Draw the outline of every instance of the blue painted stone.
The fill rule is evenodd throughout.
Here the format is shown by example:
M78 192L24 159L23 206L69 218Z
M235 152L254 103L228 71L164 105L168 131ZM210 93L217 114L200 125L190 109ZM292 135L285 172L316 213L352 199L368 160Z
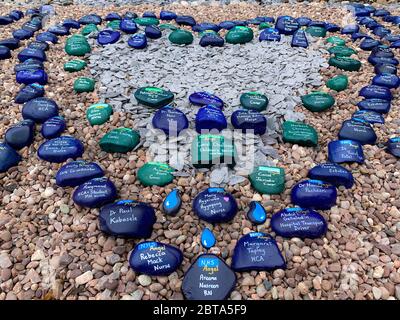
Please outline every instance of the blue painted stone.
M372 33L376 35L381 38L385 37L386 35L391 33L391 30L384 27L377 27L373 29Z
M292 47L298 47L307 48L308 46L308 42L305 31L300 29L295 32L292 37L291 44Z
M46 51L49 49L49 45L47 42L35 41L34 41L29 43L28 48L33 49L44 51Z
M175 18L176 23L180 25L185 25L193 27L195 24L196 26L196 21L192 16L184 15L180 15Z
M327 223L324 217L319 213L313 210L304 208L295 207L293 208L287 208L276 213L272 216L270 224L271 224L271 229L278 235L285 238L291 238L295 237L304 239L305 238L314 239L323 236L327 230Z
M245 235L239 239L235 247L232 259L232 269L238 272L257 270L255 271L271 271L277 269L286 269L286 263L278 247L276 242L269 234L258 232L252 232Z
M42 123L50 118L58 115L58 105L52 100L44 97L40 97L31 100L25 103L22 110L22 115L24 119L30 119L38 123Z
M16 96L14 100L16 104L22 104L31 100L35 98L42 97L44 96L45 91L43 86L39 84L35 83L22 87Z
M5 134L5 142L14 149L19 150L23 148L31 145L34 139L35 127L35 123L31 120L24 120L13 126L8 129Z
M104 45L116 43L120 38L120 32L112 30L104 30L100 32L99 32L97 37L97 41L100 45Z
M145 11L142 15L142 17L151 18L156 18L157 20L157 17L155 13L151 11Z
M105 18L105 22L106 21L121 20L122 19L120 15L119 14L115 12L112 12L108 14L107 15Z
M249 25L258 25L262 23L264 21L259 20L261 19L253 18L255 19L250 19L246 20L246 23Z
M391 105L390 101L379 99L364 99L357 104L360 110L365 110L374 111L380 113L388 113L390 109Z
M275 23L275 19L274 17L262 16L263 17L259 17L261 18L263 22L271 23Z
M400 47L400 40L393 42L390 47L392 48L399 49Z
M162 33L159 27L154 25L150 25L145 27L145 34L148 38L153 39L157 39L161 38L162 34Z
M156 111L154 115L152 120L152 124L154 128L162 130L167 135L179 135L180 132L188 128L189 124L188 120L186 116L183 112L176 108L170 105L168 105Z
M98 25L102 23L102 19L99 15L95 14L88 14L90 15L86 15L78 20L79 23L85 25L90 24L94 24Z
M182 291L185 298L189 300L223 300L227 299L234 288L236 284L236 275L226 263L214 254L203 254L199 255L185 274L182 284Z
M18 39L12 38L8 38L6 39L0 40L0 46L4 46L11 50L15 50L15 49L19 48L20 44L20 41Z
M323 28L325 29L326 27L326 23L323 21L313 20L309 23L308 27L309 25L311 28L311 26Z
M360 29L358 25L356 24L351 24L344 26L341 31L341 34L351 34L357 32L359 32Z
M204 228L201 235L201 242L202 246L206 249L209 249L215 245L216 241L216 239L214 235L210 229L206 228Z
M278 43L281 39L281 36L278 30L274 28L265 28L267 29L263 29L259 36L259 41L278 41Z
M224 21L220 23L219 26L222 29L229 30L236 26L235 22L231 21Z
M73 199L74 203L82 207L94 208L98 208L109 203L114 201L117 197L117 190L113 182L112 182L106 177L92 179L78 186L75 190L73 194ZM103 207L99 214L100 228L101 231L106 232L107 228L104 226L108 224L105 218L103 221L102 216L104 218ZM112 210L108 210L108 217L114 213L114 215L112 218L118 219L118 213ZM115 235L117 234L109 233Z
M10 24L14 22L12 18L8 16L0 16L0 25L6 25Z
M199 43L202 47L210 46L215 47L223 47L224 43L224 39L220 36L217 34L213 34L209 33L202 36Z
M353 162L364 163L364 156L362 146L359 142L351 140L336 140L328 143L328 157L329 161L337 163Z
M4 46L1 46L0 44L0 60L3 60L11 58L11 51L8 47Z
M39 50L35 49L26 48L19 52L18 57L19 61L22 62L26 61L28 59L35 59L41 61L46 61L46 55L44 51Z
M161 10L160 13L160 19L162 20L166 20L170 21L171 20L175 20L177 17L176 13L172 12L173 11Z
M234 128L240 129L245 133L253 130L255 135L261 135L265 134L267 122L265 116L259 112L255 110L249 110L237 110L233 112L231 118L231 122Z
M69 29L61 25L55 25L48 28L48 32L52 33L58 36L63 36L68 35L70 34Z
M123 16L123 19L134 19L138 18L138 15L136 13L127 11Z
M379 113L374 111L364 110L360 110L353 113L352 118L353 119L357 118L360 119L361 119L371 124L379 123L380 124L384 124L384 120L383 116Z
M391 90L385 87L374 85L369 85L364 87L360 90L359 95L367 99L380 99L390 101L392 100L392 95Z
M374 16L379 17L383 17L391 14L390 13L388 10L384 9L377 9L373 14Z
M183 254L179 249L171 245L153 241L147 241L138 243L130 254L129 263L130 267L136 272L153 276L167 276L176 270L181 264L183 260Z
M56 175L56 184L61 187L75 187L95 178L99 178L104 176L104 172L102 168L96 163L92 162L87 162L83 160L79 160L77 161L72 161L63 165L58 171Z
M137 49L142 49L146 47L147 45L147 39L146 35L142 34L136 34L129 38L128 43L129 46L134 48Z
M370 21L372 22L367 23L366 26L368 29L372 30L380 26L381 26L378 22L374 21Z
M182 204L182 199L181 201L180 193L178 189L173 189L166 197L164 200L162 204L162 208L163 210L167 215L174 216L178 213Z
M99 222L100 230L104 233L118 237L131 238L149 238L152 233L153 226L156 221L155 210L149 204L132 200L123 200L110 204L109 204L101 208L99 215ZM110 195L111 185L107 186L103 186L102 189ZM88 184L98 179L93 179L85 183ZM116 198L115 187L113 187L114 191L113 197ZM103 180L103 185L106 178L99 178ZM108 199L107 202L111 202ZM107 182L111 183L109 180Z
M370 17L362 17L360 18L355 19L357 20L358 24L362 25L366 25L368 23L372 21L374 21L376 20Z
M218 107L222 109L224 104L223 100L216 96L216 95L206 92L194 92L189 96L189 100L191 104L202 106L209 105L213 105Z
M18 40L25 40L31 38L33 36L34 32L32 31L21 29L19 29L12 32L13 37Z
M400 79L397 75L391 74L377 74L372 80L372 84L375 85L386 87L390 89L397 89L400 85Z
M128 19L124 18L120 23L120 30L128 34L133 34L137 32L138 31L138 27L135 21L131 19Z
M311 22L312 20L310 18L306 17L298 17L300 18L296 18L296 20L300 27L301 26L308 26Z
M38 14L40 13L39 9L35 8L29 8L31 9L27 9L25 13L27 15L31 15Z
M362 17L370 15L369 9L368 11L366 8L355 8L355 9L354 13L356 17Z
M57 35L54 34L46 31L41 33L36 36L36 40L42 42L50 42L54 44L58 42L58 39Z
M219 107L212 105L207 105L200 108L196 115L195 122L195 128L198 133L206 133L214 129L220 131L227 128L227 122L225 117L223 113Z
M376 47L371 51L371 55L378 57L393 58L394 56L394 54L390 47L383 45L381 45Z
M9 15L10 17L16 21L17 21L24 17L24 15L22 11L20 10L12 10Z
M27 60L26 60L22 63L18 64L14 67L14 71L17 72L24 70L33 70L44 69L44 67L43 62L35 59L29 59Z
M356 32L358 33L353 33L351 36L352 41L356 41L360 39L369 38L368 34L361 32Z
M32 20L28 22L23 24L21 27L21 29L31 32L32 34L36 32L41 29L42 26L40 21L35 22Z
M386 150L393 155L398 158L400 158L400 137L392 137L394 138L390 138L387 142L387 145ZM1 160L0 163L1 165Z
M254 224L257 225L262 224L266 221L267 215L267 214L264 208L259 202L255 201L251 201L250 204L247 214L248 219Z
M296 20L296 19L290 16L281 16L277 18L276 22L275 27L279 32L281 34L287 35L291 35L300 28L300 26Z
M361 119L357 118L355 119L346 120L342 123L342 127L339 131L338 136L340 140L353 140L358 142L363 145L368 144L374 145L376 143L377 137L373 128L369 123Z
M337 195L336 188L332 185L323 181L319 180L305 180L298 183L292 188L291 195L291 199L292 203L300 207L305 208L309 208L325 210L330 209L331 207L336 205Z
M327 23L326 26L326 30L329 32L337 32L341 30L339 29L341 29L339 25L332 23Z
M43 70L25 70L17 72L16 77L16 81L21 84L25 84L27 85L35 83L40 83L38 84L43 85L47 84L48 78L47 73Z
M337 164L328 162L329 163L324 163L316 166L309 170L308 175L309 179L321 180L329 183L337 187L342 186L346 188L351 188L354 183L354 179L352 173L344 167Z
M5 143L1 142L0 143L0 173L3 173L7 171L12 167L16 166L20 162L22 158L21 157L12 147Z
M363 39L359 46L362 50L366 51L370 51L374 48L380 45L381 43L380 41L370 38L366 38L364 39Z
M396 58L378 57L374 56L369 56L368 58L368 62L375 66L375 65L380 64L391 64L396 66L400 63L399 62Z
M193 202L193 210L196 215L201 219L211 223L227 222L233 219L237 212L238 208L235 198L231 194L227 192L222 188L207 188L198 194L195 198Z
M65 19L62 24L65 27L71 29L71 28L74 29L79 29L81 27L80 24L77 20L71 19Z
M211 30L216 32L218 33L221 29L222 28L218 25L210 22L203 22L205 23L196 24L196 25L192 27L192 30L196 32L202 32L207 30Z
M49 139L55 138L59 136L65 131L66 127L66 123L64 118L60 116L56 116L49 119L45 121L42 125L41 129L41 133L44 138Z
M82 156L84 151L84 147L81 141L70 136L62 136L47 141L41 144L38 150L38 155L41 159L49 162L58 163L64 162L70 158L75 159Z

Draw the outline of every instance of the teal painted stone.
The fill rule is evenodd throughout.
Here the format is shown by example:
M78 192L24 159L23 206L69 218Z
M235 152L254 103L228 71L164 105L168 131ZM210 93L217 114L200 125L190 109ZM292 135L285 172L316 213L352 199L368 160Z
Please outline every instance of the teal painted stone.
M259 166L254 168L253 172L249 175L249 179L253 188L258 192L262 194L279 194L283 192L285 184L285 172L283 168L277 167L263 166Z
M235 26L235 27L229 30L225 37L225 39L227 43L236 44L243 44L252 41L252 40L254 36L253 31L251 28L244 26Z
M90 106L86 111L86 116L89 122L92 126L95 125L99 125L103 124L108 121L110 117L113 112L111 105L104 103L98 103Z
M184 30L179 29L171 32L168 38L170 42L175 44L182 45L188 45L192 43L194 39L194 38L192 33L186 30Z
M329 94L324 92L318 91L316 91L309 94L302 96L301 99L304 106L309 110L313 112L320 112L326 110L330 108L334 105L335 101L335 99Z
M269 102L268 98L263 94L258 92L245 92L247 93L243 93L240 97L240 102L243 107L243 108L248 109L255 110L260 112L266 110L267 107Z
M142 87L137 90L134 94L137 101L142 104L154 108L160 108L172 102L174 98L174 94L171 92L160 88L154 87Z
M338 75L326 81L326 86L329 88L338 92L345 90L348 86L348 77L345 75Z
M99 143L101 149L107 152L112 153L126 153L132 150L137 146L140 141L140 136L138 132L129 128L122 127L118 128L112 130L103 136Z
M167 164L158 162L147 162L138 170L137 175L138 180L145 186L164 186L172 182L175 177L171 173L175 170Z
M283 132L282 136L284 142L296 144L304 146L317 146L318 142L318 135L315 129L311 126L301 122L289 121L285 121L282 126Z

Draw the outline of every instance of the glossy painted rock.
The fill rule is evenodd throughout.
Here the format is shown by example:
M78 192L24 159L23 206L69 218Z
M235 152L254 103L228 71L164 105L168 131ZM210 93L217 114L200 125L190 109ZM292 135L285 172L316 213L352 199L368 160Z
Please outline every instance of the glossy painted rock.
M320 91L316 91L309 94L302 96L301 99L304 106L309 110L313 112L320 112L326 110L330 108L335 104L335 100L333 96L327 93Z
M160 18L161 20L165 20L169 21L171 20L175 20L177 17L176 13L175 13L171 11L165 10L161 10L160 13Z
M192 26L196 25L196 21L192 16L184 15L180 15L175 18L176 23L180 25L184 25L194 27Z
M61 187L74 187L82 184L90 180L95 178L99 178L104 176L104 172L102 168L96 163L92 162L87 162L83 160L77 160L79 161L74 161L64 164L58 171L56 175L56 184Z
M183 258L182 252L177 248L168 244L152 241L139 242L130 254L129 263L130 267L136 272L153 276L167 276L173 272L181 265Z
M354 183L354 179L352 173L344 167L337 164L328 162L329 163L324 163L316 166L309 170L308 175L309 179L321 180L329 183L337 187L342 186L346 188L351 188Z
M5 38L7 39L0 40L0 46L4 46L11 50L15 50L15 49L19 48L20 44L20 41L18 39L12 38Z
M219 107L212 105L207 105L200 108L196 115L195 122L195 128L198 133L207 133L213 129L218 130L216 131L221 131L227 127L227 122L225 117L223 113Z
M257 232L250 232L239 239L235 247L232 259L232 269L238 272L251 271L255 270L258 271L271 271L277 269L286 269L286 263L279 249L275 240L268 234Z
M292 203L299 206L303 208L309 208L325 210L330 209L331 207L336 205L337 195L336 188L332 185L323 181L319 180L305 180L298 183L292 188L291 195L291 199Z
M330 65L346 71L359 71L361 67L361 62L358 60L346 57L340 57L334 56L336 57L331 57L328 62L329 64Z
M381 57L373 56L369 56L368 61L370 63L375 66L375 65L380 64L391 64L396 66L399 65L399 60L395 59L397 58Z
M266 22L262 22L258 25L258 29L261 30L263 30L268 28L272 28L274 26L270 23Z
M374 68L374 72L377 74L392 74L397 75L397 68L395 65L387 64L376 64Z
M100 148L104 151L111 153L126 153L132 150L137 146L140 141L140 136L138 132L129 128L122 127L118 128L112 130L104 135L99 142Z
M7 47L0 45L0 60L3 60L11 58L11 50Z
M26 30L22 29L20 29L13 31L12 34L13 37L18 40L25 40L31 38L33 35L34 34L33 31Z
M391 89L397 89L400 85L400 79L397 75L391 74L377 74L372 80L372 84L375 85L382 86Z
M119 26L120 30L128 34L133 34L137 32L138 31L138 27L135 21L131 19L127 19L126 18L122 19Z
M400 40L396 40L398 41L393 42L390 47L395 49L399 49L400 47Z
M278 43L281 39L281 36L278 29L273 28L267 28L263 30L262 31L259 36L259 41L278 41Z
M224 43L224 39L220 36L217 34L211 34L209 33L202 36L199 43L202 47L212 46L213 47L223 47Z
M266 130L267 121L264 115L255 110L237 110L232 113L231 120L232 125L236 129L241 129L245 133L252 133L257 135L261 135L265 134Z
M62 136L47 141L41 144L37 152L40 159L50 162L57 163L65 162L67 160L71 158L74 159L81 157L84 151L84 147L81 141L70 136Z
M325 37L327 32L328 31L324 28L326 27L316 26L311 26L310 24L310 26L306 28L305 32L309 34L314 37Z
M98 103L90 106L86 111L86 116L89 122L92 126L95 125L99 125L103 124L108 121L113 112L111 105L104 103Z
M266 220L267 214L264 208L259 202L255 201L251 201L249 206L249 210L247 212L247 217L252 223L256 225L263 224Z
M44 138L49 139L55 138L59 136L65 131L66 127L66 123L64 118L60 116L56 116L49 119L45 121L42 125L41 129L41 133Z
M345 75L338 75L326 81L326 86L329 88L338 92L345 90L348 86L348 77Z
M122 19L120 15L119 14L115 12L112 12L108 14L107 15L105 18L106 21L119 20L121 20Z
M161 38L162 34L162 33L159 27L155 26L156 25L152 25L150 26L146 26L145 29L145 34L148 38L153 39L157 39Z
M336 32L340 31L340 26L336 24L332 23L326 23L325 29L327 30L325 31L332 32Z
M289 121L285 121L282 125L282 131L283 129L282 137L284 142L292 143L304 146L318 146L318 135L315 129L311 126L301 122Z
M152 120L152 124L154 128L162 130L166 135L179 135L180 132L188 128L189 124L188 120L186 116L183 112L176 108L170 105L168 105L156 111L154 115Z
M168 38L170 42L175 44L182 45L188 45L192 43L194 39L192 33L186 30L180 29L178 29L171 32Z
M237 156L236 150L232 140L226 138L220 135L206 134L199 135L193 140L191 152L192 160L192 166L199 168L209 168L216 164L226 164L231 167L234 167Z
M116 30L118 30L120 26L121 21L119 20L111 20L113 21L109 21L106 26L107 29Z
M16 81L21 84L25 84L27 85L31 84L36 83L43 85L47 84L48 78L47 73L43 70L23 70L16 73Z
M358 40L370 37L368 34L361 32L357 32L359 33L353 33L351 36L351 38L353 41L354 42Z
M30 119L38 123L43 123L48 119L58 115L58 107L55 101L44 97L38 97L40 98L35 98L25 103L22 110L22 115L24 119Z
M61 25L53 25L55 26L51 26L48 28L48 32L52 33L58 36L63 36L68 35L70 34L69 29Z
M240 97L240 102L243 107L243 108L253 110L259 111L263 111L267 108L269 101L267 97L263 94L256 92L245 92L247 93L243 93Z
M207 228L204 228L201 234L201 243L202 245L205 249L209 249L215 245L216 241L215 237L211 230Z
M17 72L25 70L35 70L44 69L44 67L43 62L35 59L28 59L21 63L17 64L14 68L14 71Z
M328 52L331 54L333 54L337 57L348 57L354 54L356 54L356 51L353 49L349 47L345 46L335 46L330 48L329 47Z
M112 30L104 30L100 32L99 33L97 37L97 41L100 45L104 45L116 43L120 38L120 32Z
M300 29L295 32L292 37L291 44L292 47L298 47L307 48L309 44L308 43L307 37L305 31Z
M285 172L283 168L277 167L261 166L257 166L249 176L249 179L253 188L258 192L262 194L279 194L283 192L285 185Z
M233 44L243 44L249 42L253 39L254 36L253 31L251 28L244 26L235 26L234 28L230 29L227 33L225 37L225 41L228 43Z
M390 101L392 100L392 94L390 90L388 88L376 85L369 85L364 87L360 90L359 95L367 99L380 99Z
M174 94L170 91L155 87L142 87L135 91L134 95L137 101L142 104L154 108L160 108L170 103L174 98Z
M202 254L196 259L185 274L182 284L182 291L185 298L189 300L223 300L227 299L234 288L236 284L236 275L225 262L215 255L211 254Z
M390 109L391 105L391 102L386 100L378 99L364 99L357 104L360 110L364 110L373 111L380 113L388 113Z
M75 190L73 194L73 199L74 203L82 207L95 208L101 207L106 204L114 201L117 197L117 190L114 184L110 180L105 177L91 179L78 186ZM103 231L101 221L100 223L100 230ZM98 215L101 216L101 213Z
M216 24L209 22L205 22L197 24L196 25L192 27L192 30L196 32L202 32L207 30L211 30L217 32L219 32L221 28Z
M351 140L358 141L361 145L368 144L375 144L377 137L374 130L371 125L367 122L361 119L352 119L350 120L345 120L342 124L342 126L339 132L338 136L340 140Z
M136 34L134 35L128 39L128 45L136 49L142 49L146 47L147 45L147 38L145 34Z
M77 72L83 70L87 65L87 64L84 60L76 59L74 60L72 60L65 63L63 67L65 71L72 72Z
M279 16L274 27L282 34L287 35L291 35L295 33L300 27L299 23L297 22L295 18L288 16Z
M370 38L367 38L363 39L359 46L362 50L366 51L370 51L374 48L381 44L378 40Z
M350 34L354 33L359 32L360 29L358 25L356 24L351 24L344 26L341 31L342 34Z
M385 45L381 45L376 47L371 51L371 55L375 56L376 57L380 57L393 58L394 56L394 54L391 48Z
M0 143L0 173L6 172L10 168L18 165L22 158L21 157L12 147L5 143L1 142Z
M89 24L93 24L97 25L102 23L102 19L99 15L95 14L89 14L84 16L78 20L79 23L85 25Z
M36 98L41 97L44 95L45 91L43 86L39 84L35 83L22 87L16 96L14 100L16 104L22 104Z
M393 155L398 158L400 158L400 137L392 137L394 138L390 138L387 142L386 150ZM1 150L0 152L1 154ZM1 160L0 162L1 164Z
M91 48L85 36L81 35L74 35L67 39L64 49L68 55L77 56L83 56L86 54L91 52Z
M163 202L162 206L163 212L167 214L167 215L174 216L178 213L182 204L182 202L180 194L179 189L173 189L166 197Z
M138 24L142 26L154 25L158 25L159 24L159 20L157 18L151 17L143 17L141 18L136 18L134 21Z
M158 27L162 30L171 30L171 31L179 29L178 28L178 27L172 24L168 23L163 23L165 24L160 24Z
M26 48L19 52L18 54L18 58L20 62L23 62L27 60L28 59L35 59L41 61L46 61L46 55L44 51L36 49Z
M296 22L301 26L308 26L311 22L312 20L310 18L306 17L298 17L300 18L296 18Z
M360 110L353 113L352 118L353 119L360 119L369 123L372 124L378 123L379 124L384 124L385 121L384 120L383 116L379 113L374 111L364 110Z
M326 39L327 44L328 43L331 43L337 46L344 46L346 42L345 40L341 38L336 36L333 36Z
M76 93L90 92L94 91L95 81L94 79L86 77L78 77L74 82L73 88Z
M65 27L71 29L79 29L81 27L79 22L77 20L71 19L65 19L62 24Z
M31 145L34 139L35 127L35 123L31 120L23 120L17 124L10 127L5 133L4 139L6 143L14 149L19 150L23 148Z
M364 163L364 156L362 146L359 142L351 140L335 140L337 141L332 141L328 143L328 157L329 161L337 163L353 162Z
M35 41L30 43L29 42L28 48L37 50L46 51L49 49L49 44L47 42Z
M233 196L222 188L207 188L198 194L194 199L192 208L195 214L201 219L210 223L217 223L228 222L232 220L236 214L238 210L237 202Z
M218 107L222 109L224 104L223 100L216 96L216 95L206 92L194 92L189 96L189 100L191 104L202 106L209 105L213 105Z
M97 25L93 24L90 24L86 25L82 28L81 33L83 36L87 36L94 32L97 32L98 30L98 29Z
M147 162L138 170L137 175L137 179L145 186L164 186L172 182L175 177L171 173L175 170L166 163L156 162Z

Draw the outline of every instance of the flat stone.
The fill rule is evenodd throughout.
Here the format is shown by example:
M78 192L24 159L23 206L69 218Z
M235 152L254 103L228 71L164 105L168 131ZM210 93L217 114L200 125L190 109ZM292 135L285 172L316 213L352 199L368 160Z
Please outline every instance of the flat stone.
M297 205L302 208L309 208L325 210L330 209L331 207L336 205L337 195L336 188L332 185L323 181L322 180L311 180L305 180L298 183L292 188L291 195L291 199L293 204Z

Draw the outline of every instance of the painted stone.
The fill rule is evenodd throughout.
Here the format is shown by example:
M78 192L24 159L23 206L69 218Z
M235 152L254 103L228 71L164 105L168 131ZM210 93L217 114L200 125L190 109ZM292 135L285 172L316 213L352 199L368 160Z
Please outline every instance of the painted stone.
M145 186L164 186L172 182L175 177L171 173L175 170L166 163L154 162L147 162L141 167L139 169L137 173L137 179Z
M213 47L223 47L224 43L225 42L223 38L217 34L214 34L209 33L202 35L202 36L199 43L202 47L212 46Z
M342 127L339 131L338 136L340 140L352 140L357 141L362 145L366 144L370 144L372 145L376 143L377 137L374 130L371 125L367 122L361 119L357 119L346 120L342 123Z
M48 28L48 32L50 32L58 36L63 36L68 35L70 34L69 29L61 25L53 25L55 26L51 26Z
M154 25L150 25L152 26L146 26L145 29L145 34L148 38L153 39L157 39L161 38L162 34L161 29L158 27Z
M84 16L78 20L79 23L84 25L93 24L98 25L102 23L102 19L99 15L95 14L89 14Z
M338 92L342 91L348 88L348 77L345 75L338 75L326 81L326 86L329 88Z
M369 56L368 58L368 62L375 66L375 65L380 64L391 64L396 66L399 65L399 60L395 59L397 58L381 57L373 56Z
M100 178L104 176L104 172L102 168L96 163L92 162L87 162L83 160L77 160L79 161L74 161L64 164L58 171L56 175L56 184L61 187L75 187L95 178Z
M307 48L309 44L308 43L307 37L305 31L300 29L293 34L291 42L291 46L294 47L298 47Z
M337 46L344 46L346 42L345 40L339 37L336 36L332 36L326 39L327 44L328 43L331 43Z
M259 24L258 28L259 30L263 30L268 28L272 28L273 26L273 25L267 22L263 22Z
M31 84L36 83L43 85L47 84L48 78L47 73L43 70L23 70L16 73L16 81L21 84L25 84L27 85Z
M143 48L147 47L147 38L145 34L136 34L134 35L128 39L128 45L133 48L136 49L145 49Z
M144 17L140 18L137 18L133 20L139 25L142 26L157 25L159 24L159 20L157 18L151 17Z
M223 113L219 107L212 105L207 105L200 108L196 115L195 122L195 128L198 133L207 133L212 130L222 131L222 130L227 128L227 122L225 117Z
M216 241L215 237L211 230L207 228L204 228L201 235L201 242L202 246L206 249L209 249L215 245Z
M336 140L328 143L328 157L329 161L337 163L353 162L364 163L364 156L362 146L359 142L351 140Z
M373 98L375 99L365 99L361 101L357 104L360 110L364 110L373 111L380 113L388 113L390 110L391 106L391 102L386 100L378 99Z
M29 59L35 59L41 61L46 61L46 55L44 51L36 49L25 48L25 49L18 53L18 58L20 62L23 62Z
M310 26L304 31L306 32L312 36L315 37L325 37L327 32L327 29L326 31L325 27L314 26Z
M258 192L262 194L279 194L284 191L285 183L285 173L284 169L279 167L261 166L257 166L249 176L249 179L253 188Z
M178 27L172 24L168 23L163 23L165 24L160 24L158 27L162 30L171 30L171 31L179 29L178 28Z
M82 207L95 208L99 208L103 206L108 203L113 202L117 197L117 190L114 184L110 180L105 177L91 179L78 186L75 190L72 197L75 204ZM100 224L100 230L103 231L101 223ZM102 214L100 212L99 216Z
M308 26L311 22L312 20L310 18L306 17L298 17L300 18L296 18L296 22L301 26Z
M397 75L391 74L377 74L372 80L372 84L375 85L382 86L391 89L397 89L400 85L400 79Z
M329 54L333 54L337 57L348 57L354 54L356 54L356 51L353 49L349 47L342 45L344 46L335 46L328 49Z
M52 139L48 140L40 145L37 153L39 158L45 161L56 163L64 162L70 158L75 159L82 156L84 151L84 147L81 141L70 136L62 136Z
M337 164L328 162L315 166L311 169L310 169L308 173L308 178L316 180L321 180L329 183L337 187L342 186L348 189L354 185L354 179L352 173L344 167Z
M316 91L306 95L302 95L301 99L304 106L309 110L313 112L321 112L330 108L335 104L335 100L333 96L327 93L320 91Z
M140 136L138 132L129 128L121 127L112 130L104 135L101 139L99 143L101 149L106 152L113 153L126 153L132 150L137 146L140 141Z
M97 38L97 42L101 45L106 45L116 43L120 38L120 32L112 30L104 30L100 32L99 31ZM119 21L118 24L119 26Z
M185 15L180 15L176 17L175 20L178 25L184 25L193 27L194 26L197 24L195 19L191 16Z
M278 17L276 22L275 27L281 34L287 35L291 35L300 28L300 26L298 22L297 22L295 18L288 16L281 16L279 17Z
M273 28L267 28L263 30L262 31L259 36L259 41L278 41L278 43L281 39L281 35L277 29Z
M163 20L172 21L170 20L175 20L177 17L176 13L175 13L171 11L165 10L161 10L160 13L160 19Z
M379 124L384 124L385 121L384 120L383 116L379 113L374 111L364 110L360 110L358 111L357 111L352 115L352 119L360 119L369 123L372 124L378 123Z
M10 146L6 143L0 142L0 173L2 173L7 172L10 168L18 165L18 164L22 159L20 155Z
M254 36L253 31L251 28L244 26L235 26L234 28L230 29L227 33L225 37L225 41L228 43L233 44L243 44L249 42L253 39Z
M18 40L25 40L31 38L34 34L34 32L29 30L19 29L14 31L13 30L12 35L13 37Z
M178 29L171 32L168 38L170 42L175 44L182 45L188 45L192 43L194 39L192 33L186 30Z
M11 50L15 50L15 49L19 48L20 44L20 41L18 39L12 38L5 38L7 39L0 40L0 46L4 46Z
M119 14L115 12L112 12L108 14L107 15L105 18L106 21L119 20L121 20L122 19L120 15Z
M98 32L99 30L97 26L98 25L92 24L88 24L83 27L81 31L81 35L86 36L87 36L94 32ZM82 53L81 55L83 55Z
M42 85L35 83L24 86L20 90L13 101L18 104L22 104L36 98L43 97L44 93L45 93L44 88Z
M134 94L135 97L138 102L146 106L154 108L160 108L169 104L174 98L174 94L170 91L155 87L143 87L136 90Z
M351 24L344 26L341 31L342 34L350 34L354 33L359 32L360 29L358 25L356 24Z
M30 119L37 123L42 123L49 119L53 117L58 116L58 106L55 101L44 97L38 97L40 98L35 98L25 103L22 110L22 115L24 119Z
M392 137L394 138L390 138L387 142L386 150L394 156L398 158L400 158L400 137ZM1 160L0 162L1 164Z
M121 31L125 32L127 34L133 34L137 32L138 31L138 27L135 21L131 19L127 19L125 18L121 20L120 23L119 27Z
M268 98L264 94L257 92L245 92L247 93L243 93L240 97L240 103L242 107L246 109L255 110L260 112L266 110L267 107L269 102Z
M25 70L35 70L44 69L44 67L43 62L35 59L27 59L22 63L18 64L14 67L14 71L17 72Z
M309 208L325 210L330 209L331 207L336 205L337 196L337 192L334 186L330 184L320 180L315 180L305 180L298 183L292 188L291 195L291 199L292 203L300 207L305 208Z
M253 224L258 225L262 224L266 221L267 215L267 214L264 208L259 202L255 201L251 201L250 204L249 209L247 213L247 217Z
M180 195L179 189L173 189L166 197L163 202L162 205L163 212L167 214L167 215L174 216L178 213L182 204L182 201Z
M326 31L331 32L339 32L340 30L340 26L336 24L332 23L326 23L326 27L325 25Z
M359 95L367 99L380 99L384 100L391 101L393 97L391 92L388 88L376 85L369 85L364 87L360 90Z
M34 41L29 43L28 48L37 50L46 51L49 49L49 44L46 42L36 41Z
M5 133L4 139L6 143L14 149L19 150L23 148L31 145L34 139L35 127L35 123L31 120L23 120L15 125L11 126Z
M216 95L206 92L194 92L189 96L189 100L192 104L200 106L211 105L217 106L221 109L223 108L224 104L223 100L216 96Z
M283 129L282 137L284 142L296 144L304 146L318 146L318 135L315 129L311 126L301 122L289 121L285 121L282 125L282 131Z
M49 139L55 138L59 136L65 131L66 127L66 123L64 118L60 116L58 116L50 118L43 123L41 129L41 133L44 138Z
M380 45L381 44L380 41L370 38L366 38L362 40L359 46L362 50L366 51L370 51L374 48Z
M86 77L80 77L76 79L73 86L74 91L78 93L89 92L95 91L94 90L95 83L94 79Z
M58 38L54 33L48 32L42 32L36 36L36 40L42 42L49 42L54 43L52 44L58 43Z
M377 74L390 74L397 75L397 68L395 65L387 64L376 64L374 68L374 72Z
M359 71L361 67L361 62L355 59L350 58L346 57L340 57L334 56L336 57L331 57L328 62L329 64L330 65L346 71Z
M264 115L255 110L237 110L232 113L231 122L234 128L242 130L244 133L252 131L252 133L257 135L261 135L265 134L266 130L267 121Z
M83 56L86 54L91 52L91 48L85 36L81 35L73 35L66 40L66 43L64 48L66 52L68 55L77 56Z
M104 103L98 103L90 106L86 111L86 116L89 122L92 126L97 125L101 125L108 121L113 112L111 105Z
M62 24L65 27L69 29L79 29L81 27L79 22L77 20L71 19L65 19Z
M186 116L183 112L176 108L170 105L168 105L156 111L153 117L152 122L153 127L161 130L167 135L177 136L182 131L188 128L189 124L188 120Z
M85 68L87 64L84 60L76 59L74 60L72 60L65 63L63 67L65 71L71 72L75 72L83 70Z

